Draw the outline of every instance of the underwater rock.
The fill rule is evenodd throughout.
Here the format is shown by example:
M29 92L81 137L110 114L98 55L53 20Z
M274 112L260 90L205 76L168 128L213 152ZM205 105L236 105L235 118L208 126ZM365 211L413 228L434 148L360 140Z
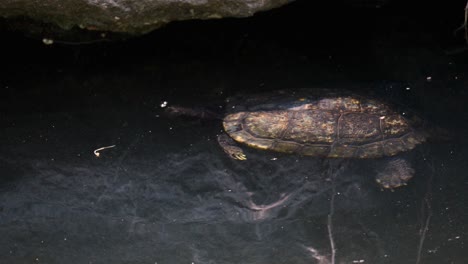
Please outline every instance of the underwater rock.
M146 33L174 21L198 19L216 19L228 17L248 17L259 11L263 11L278 7L293 1L294 0L43 0L39 1L23 0L0 1L0 18L5 18L8 23L27 22L38 26L57 28L65 31L77 28L93 31L115 32L136 35ZM28 29L23 25L20 30Z

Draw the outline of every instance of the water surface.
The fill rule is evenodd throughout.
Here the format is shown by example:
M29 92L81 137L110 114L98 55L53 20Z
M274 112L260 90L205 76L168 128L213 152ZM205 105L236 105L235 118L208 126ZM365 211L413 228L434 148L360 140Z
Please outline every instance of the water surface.
M0 227L2 263L271 263L442 263L466 263L467 223L467 125L466 89L468 82L466 54L445 52L464 44L447 37L448 23L433 31L421 30L421 22L403 14L385 14L385 19L364 11L365 19L375 19L379 26L368 26L353 33L336 34L331 30L345 20L331 21L329 28L310 27L305 18L295 18L302 8L294 6L284 11L241 21L184 23L171 26L150 36L125 42L87 46L46 46L14 35L10 48L22 47L22 53L5 53L6 62L2 67L0 110ZM222 128L219 121L166 117L161 107L162 103L204 107L224 112L224 100L235 93L319 87L373 91L373 96L389 101L399 108L415 111L445 134L415 149L410 156L417 173L407 186L393 191L381 191L374 181L376 160L329 160L244 149L249 159L243 162L230 160L217 144L216 139ZM274 15L289 18L284 30ZM320 38L304 37L306 30L314 30ZM93 150L112 145L97 157ZM366 20L356 20L352 26L362 26Z

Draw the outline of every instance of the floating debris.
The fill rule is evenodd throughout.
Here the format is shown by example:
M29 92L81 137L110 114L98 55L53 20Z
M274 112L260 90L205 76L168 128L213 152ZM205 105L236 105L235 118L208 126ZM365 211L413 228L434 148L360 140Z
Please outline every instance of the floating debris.
M45 45L51 45L55 42L53 41L55 40L47 38L43 38L42 41Z
M94 149L94 154L96 157L100 157L100 155L99 151L106 149L112 148L116 146L117 145L110 145L112 146L107 146L99 148L95 150Z

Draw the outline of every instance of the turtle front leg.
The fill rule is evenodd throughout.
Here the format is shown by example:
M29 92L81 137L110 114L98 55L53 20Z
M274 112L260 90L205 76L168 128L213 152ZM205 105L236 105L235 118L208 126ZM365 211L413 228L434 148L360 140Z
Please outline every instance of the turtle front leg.
M376 178L376 182L382 187L386 189L393 189L404 185L413 177L415 172L411 165L405 159L399 158L393 158L387 162L381 171L378 172Z
M235 141L226 134L222 134L218 135L217 139L219 144L223 148L224 152L228 154L231 158L239 160L246 160L246 156L243 152L241 148L235 146Z

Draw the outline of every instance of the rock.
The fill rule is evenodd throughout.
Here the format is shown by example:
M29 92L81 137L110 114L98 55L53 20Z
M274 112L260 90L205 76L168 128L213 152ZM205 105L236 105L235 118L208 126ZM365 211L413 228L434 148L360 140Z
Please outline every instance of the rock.
M77 27L91 31L115 32L135 35L142 34L158 28L172 21L177 21L195 19L215 19L227 17L248 17L257 12L272 9L293 1L294 0L42 0L38 1L26 0L1 0L0 5L0 16L14 23L21 21L24 25L24 21L33 22L34 26L47 26L67 31Z

